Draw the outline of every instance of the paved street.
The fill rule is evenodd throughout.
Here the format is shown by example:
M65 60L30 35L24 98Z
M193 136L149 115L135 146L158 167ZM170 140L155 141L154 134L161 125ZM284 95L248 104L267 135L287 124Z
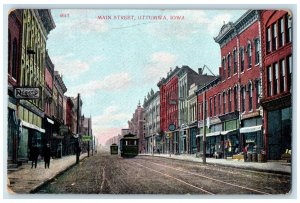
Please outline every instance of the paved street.
M287 194L291 188L291 176L286 174L280 174L247 170L240 168L234 168L218 165L209 164L203 165L202 163L148 156L139 156L135 158L125 159L117 155L110 155L107 153L99 153L92 157L82 160L79 165L73 167L50 183L41 188L37 193L87 194L199 194L203 195L216 194Z

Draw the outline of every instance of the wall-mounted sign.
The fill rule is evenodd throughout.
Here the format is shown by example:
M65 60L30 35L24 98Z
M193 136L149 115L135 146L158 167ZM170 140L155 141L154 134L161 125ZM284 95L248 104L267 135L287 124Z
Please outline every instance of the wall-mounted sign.
M91 141L92 140L92 136L84 135L82 137L82 141Z
M14 95L16 99L39 99L40 97L40 88L38 87L16 87L14 90Z

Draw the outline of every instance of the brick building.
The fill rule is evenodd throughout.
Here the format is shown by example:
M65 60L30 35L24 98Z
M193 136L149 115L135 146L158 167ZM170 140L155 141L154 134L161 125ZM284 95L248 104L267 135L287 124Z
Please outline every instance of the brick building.
M163 140L163 152L166 153L174 153L175 151L176 145L174 148L174 141L173 137L178 136L178 130L177 132L173 131L180 126L178 124L178 78L177 74L181 68L177 67L174 70L170 69L170 70L167 74L167 78L162 78L157 84L160 90L160 128L163 133L164 133ZM174 126L174 130L170 131L169 129L169 125L173 125Z
M235 22L230 22L223 25L217 37L214 38L221 48L221 66L219 70L220 77L207 85L201 87L197 90L198 100L198 116L200 131L198 143L198 149L202 154L203 150L203 134L205 125L206 138L206 147L205 151L207 156L212 156L216 155L220 157L231 156L240 152L244 146L249 144L249 150L251 151L264 148L262 129L262 113L259 101L261 93L261 83L260 79L261 69L261 61L260 36L259 29L260 25L259 18L259 11L253 10L249 10Z
M8 93L7 91L8 97L8 125L7 127L8 131L7 133L8 141L7 145L8 149L7 158L8 164L17 164L18 152L18 127L19 123L17 117L17 101L14 97L13 93L14 87L19 86L21 59L21 52L22 30L22 18L23 14L22 10L14 10L9 13L8 20Z
M136 135L139 140L139 144L138 142L139 148L139 153L145 153L145 139L144 141L145 135L145 131L144 133L145 128L144 111L143 107L139 104L141 103L139 102L131 120L129 122L128 120L128 125L129 133Z
M204 84L214 79L216 77L211 75L203 74L202 68L197 72L187 66L182 66L181 68L177 67L173 70L172 70L167 74L167 78L163 78L159 81L158 86L160 89L160 101L161 105L160 109L161 121L161 129L164 133L163 140L163 152L175 153L176 154L183 153L187 153L188 140L190 136L188 133L189 126L188 125L188 107L187 103L188 93L188 89L193 83L200 84ZM170 131L169 126L173 124L175 129Z
M45 93L44 97L45 107L44 121L45 137L43 145L48 143L51 144L51 141L53 132L52 130L54 122L52 119L53 115L53 110L52 106L53 98L53 94L54 74L54 65L51 60L48 54L48 52L46 52L45 63Z
M262 74L263 88L263 95L262 104L264 108L264 118L265 140L268 159L274 160L279 159L286 149L291 149L292 121L292 105L291 101L292 85L292 66L293 62L292 57L292 15L286 11L280 10L267 10L261 12L262 27L261 27L263 64Z

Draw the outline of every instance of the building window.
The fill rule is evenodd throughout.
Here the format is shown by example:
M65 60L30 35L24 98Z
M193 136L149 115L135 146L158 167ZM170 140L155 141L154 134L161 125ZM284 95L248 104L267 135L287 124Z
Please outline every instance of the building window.
M234 67L234 74L237 73L237 61L236 50L234 50L233 53Z
M260 46L259 39L256 39L255 42L255 64L259 64L260 52Z
M17 41L18 40L14 39L13 44L13 51L12 55L13 53L12 68L12 77L16 79L17 73L17 63L18 59L17 48Z
M280 92L282 92L286 91L286 74L285 65L285 61L284 59L280 61Z
M237 90L237 86L235 86L234 89L234 110L238 111L237 110L238 106L237 102L238 100Z
M212 117L212 98L210 98L209 109L210 107L209 112L210 110L210 115L208 116Z
M279 47L283 46L284 44L284 37L285 39L284 34L284 22L282 17L279 21L279 25L278 23L279 29Z
M231 112L231 106L232 102L231 95L231 90L229 90L228 93L228 112Z
M268 73L267 77L268 85L268 96L272 96L272 68L273 67L269 66L267 68Z
M227 58L228 68L228 77L230 77L231 61L231 55L229 54Z
M216 96L214 96L214 116L216 116Z
M218 105L218 113L221 114L221 94L219 94Z
M251 43L249 43L247 47L248 59L248 68L251 68L252 64L252 52Z
M226 77L226 65L225 56L222 61L223 72L224 80Z
M273 65L274 70L273 73L274 74L273 79L274 77L273 91L274 95L278 94L278 83L279 85L278 80L278 65L279 64L275 63Z
M227 93L223 92L223 114L225 114L226 110L226 94Z
M287 62L288 77L288 87L287 85L288 90L291 90L292 80L292 56L288 56L288 61L287 59L288 64Z
M286 18L286 30L287 28L286 34L287 32L286 37L286 41L287 43L292 41L292 20L291 18L287 13Z
M241 72L245 71L244 70L244 49L240 49L240 53L241 63Z
M258 79L255 84L256 94L256 99L255 97L256 101L256 108L258 108L259 104L259 102L258 102L260 90L259 91L260 82Z
M242 112L245 112L245 87L243 87L242 90Z
M267 29L266 38L267 44L266 45L266 49L267 53L270 53L271 51L271 31L270 27L268 28Z
M272 49L273 51L277 49L277 26L275 22L272 26Z
M250 83L249 86L249 111L251 111L253 107L253 96L252 87L252 83Z

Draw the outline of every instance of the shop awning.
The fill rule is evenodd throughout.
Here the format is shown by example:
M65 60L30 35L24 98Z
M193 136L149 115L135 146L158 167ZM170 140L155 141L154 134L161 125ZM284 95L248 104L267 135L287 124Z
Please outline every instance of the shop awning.
M48 118L47 117L47 121L52 124L54 124L54 121Z
M215 131L217 132L213 132L206 134L206 137L215 136L217 136L221 134L221 131Z
M224 131L221 132L222 135L227 135L229 133L236 131L236 129L232 130Z
M256 126L246 127L240 128L240 133L249 133L254 132L261 131L261 129L262 125L260 125Z
M25 127L33 129L43 133L45 133L45 129L43 129L37 126L22 120L20 124L21 126L25 126Z

